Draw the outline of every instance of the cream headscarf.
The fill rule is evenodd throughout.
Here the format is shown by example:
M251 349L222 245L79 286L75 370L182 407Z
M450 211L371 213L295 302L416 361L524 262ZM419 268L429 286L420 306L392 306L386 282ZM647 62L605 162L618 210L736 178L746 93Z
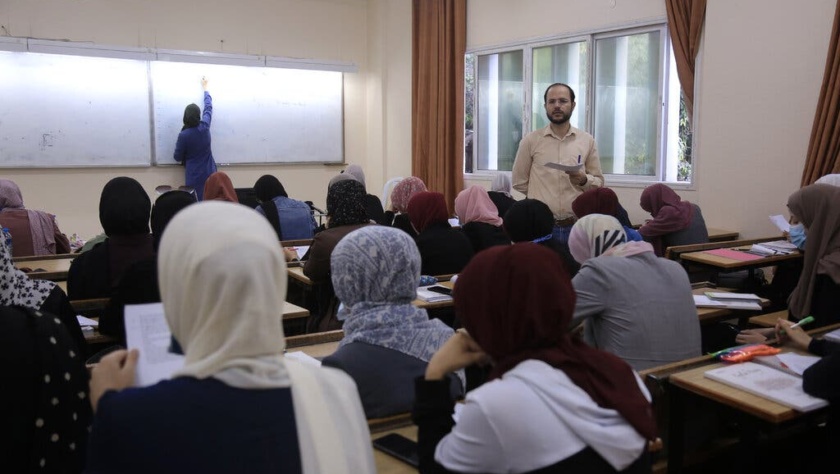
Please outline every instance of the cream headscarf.
M589 214L576 221L570 232L568 243L570 252L576 261L582 264L587 260L601 255L610 248L626 242L626 235L620 222L614 217L601 214Z
M346 473L375 471L368 431L355 383L346 374L285 359L282 355L285 345L282 323L287 277L285 261L275 233L266 219L245 206L217 201L205 201L188 207L174 217L163 234L158 257L159 282L165 314L172 333L185 352L185 366L174 375L201 378L214 377L231 386L247 389L291 387L303 470L305 474L324 472Z

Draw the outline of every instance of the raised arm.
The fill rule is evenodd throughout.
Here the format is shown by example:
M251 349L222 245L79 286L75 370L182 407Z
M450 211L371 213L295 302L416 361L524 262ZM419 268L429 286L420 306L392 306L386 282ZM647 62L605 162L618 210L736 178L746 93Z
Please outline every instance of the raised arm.
M211 122L212 116L212 98L207 89L208 83L206 77L202 77L201 83L204 91L204 108L202 117L202 121L206 123L209 128Z

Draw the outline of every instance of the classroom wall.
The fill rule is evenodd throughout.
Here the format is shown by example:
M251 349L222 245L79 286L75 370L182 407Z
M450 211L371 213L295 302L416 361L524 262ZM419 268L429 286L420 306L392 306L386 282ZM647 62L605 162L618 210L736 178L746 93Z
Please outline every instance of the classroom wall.
M410 120L411 10L411 0L241 0L234 2L215 0L196 2L153 0L87 0L83 2L69 2L65 0L6 0L0 3L0 35L86 42L108 45L279 56L353 62L359 66L359 72L344 75L345 161L365 167L368 191L378 195L388 177L410 173ZM84 239L99 233L98 204L101 189L108 180L116 176L126 175L137 178L154 199L154 187L161 184L183 185L183 169L179 167L147 167L143 168L12 169L0 170L0 175L17 182L22 190L26 207L46 210L57 215L60 227L66 233L79 233ZM344 167L319 165L249 165L224 168L236 187L250 187L262 174L271 173L279 177L292 197L311 201L324 208L327 181Z
M680 195L701 205L707 225L740 231L745 238L773 235L777 232L767 219L770 214L786 213L787 195L798 189L825 64L825 58L836 2L832 0L814 0L807 2L790 2L786 0L708 0L700 69L697 77L695 151L695 184L688 190L679 190ZM525 2L508 2L504 0L468 0L468 49L478 49L571 32L632 23L667 16L662 0L532 0ZM642 222L646 215L637 205L642 187L614 187L634 222ZM466 182L487 185L487 179L479 177Z
M59 0L6 0L0 3L0 34L133 46L245 53L349 61L359 64L359 73L345 75L345 160L365 166L369 191L379 195L385 180L411 173L411 0L244 0L237 2L210 0L202 3L143 0L66 2ZM695 182L691 189L678 191L685 198L700 204L709 225L740 231L746 238L773 234L767 215L785 212L786 197L798 187L820 87L835 4L833 0L791 2L784 0L709 0L697 87ZM467 48L475 49L590 29L629 24L666 16L662 0L468 0ZM63 230L89 236L100 231L96 210L100 189L112 176L133 175L151 192L157 184L182 184L182 168L152 168L117 169L1 170L0 174L21 184L27 206L56 212ZM226 169L237 186L248 186L265 172L277 174L292 195L323 206L327 181L341 168L319 165L288 165L280 166L244 166ZM615 187L635 223L646 217L637 204L642 187ZM490 184L486 178L467 177L466 183Z

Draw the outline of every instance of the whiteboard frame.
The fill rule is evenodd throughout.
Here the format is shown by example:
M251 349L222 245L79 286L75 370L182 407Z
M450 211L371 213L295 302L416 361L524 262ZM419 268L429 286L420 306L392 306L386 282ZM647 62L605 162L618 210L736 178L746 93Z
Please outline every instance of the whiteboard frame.
M298 58L290 58L271 56L147 48L138 48L122 46L16 37L0 37L0 51L17 52L24 52L121 59L133 59L146 61L146 81L149 104L150 148L149 162L141 164L123 164L117 163L105 165L99 164L8 164L0 163L0 169L67 169L90 168L138 168L157 167L166 168L183 166L177 163L158 163L156 155L156 141L154 123L154 100L151 73L151 61L166 61L232 65L244 67L262 67L335 71L343 73L358 73L358 66L353 62ZM218 167L240 167L286 165L313 165L340 166L346 163L344 82L342 73L341 90L341 161L285 161L217 163Z

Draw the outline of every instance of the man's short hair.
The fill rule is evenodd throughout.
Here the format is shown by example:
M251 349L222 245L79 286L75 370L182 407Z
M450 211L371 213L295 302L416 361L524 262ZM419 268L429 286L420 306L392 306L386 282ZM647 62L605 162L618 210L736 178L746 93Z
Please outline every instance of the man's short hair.
M567 84L558 82L558 83L551 84L551 85L546 88L544 95L544 105L547 101L547 94L550 89L556 86L562 86L568 89L570 93L570 95L572 102L575 102L575 93L573 89Z

